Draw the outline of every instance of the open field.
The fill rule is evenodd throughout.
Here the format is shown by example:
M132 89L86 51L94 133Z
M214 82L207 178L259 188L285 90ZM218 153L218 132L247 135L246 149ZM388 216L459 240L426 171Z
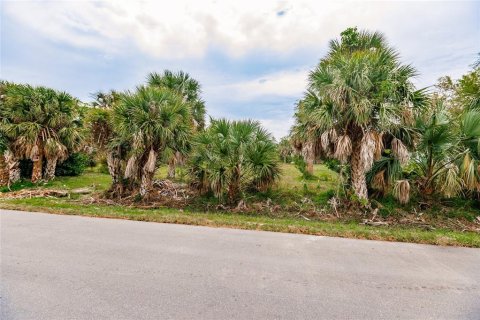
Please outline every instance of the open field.
M328 221L316 219L315 217L308 218L300 213L296 214L279 212L272 214L253 212L227 212L216 210L207 210L193 206L182 209L163 208L147 209L136 208L131 206L104 205L95 203L88 204L89 195L73 195L67 198L46 197L42 198L0 199L0 208L53 213L71 215L78 215L168 223L173 223L245 229L332 236L365 239L423 243L430 244L480 247L480 233L466 232L444 229L426 230L418 227L398 226L371 226L360 224L358 220ZM315 199L322 202L327 198L322 197L336 186L336 174L322 165L315 165L315 178L303 182L297 170L291 164L283 164L282 169L282 177L270 194L287 202L295 201L303 196L304 190ZM38 186L42 188L65 190L70 190L78 188L93 187L96 192L102 192L109 187L110 179L108 175L90 170L78 177L58 177L54 181ZM160 178L166 176L166 170L163 166L156 175Z

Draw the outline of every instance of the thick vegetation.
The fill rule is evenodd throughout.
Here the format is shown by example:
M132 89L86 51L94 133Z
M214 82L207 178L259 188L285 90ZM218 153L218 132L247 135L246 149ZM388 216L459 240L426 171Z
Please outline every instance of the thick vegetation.
M208 129L197 137L190 163L191 167L192 184L202 192L212 192L219 198L227 197L228 201L232 203L239 199L242 192L247 191L264 191L271 186L279 174L278 162L275 144L271 135L261 128L259 122L247 121L231 121L223 120L213 120Z
M330 51L310 74L308 92L298 104L290 140L303 156L310 171L315 159L337 159L341 164L342 172L345 176L346 193L366 206L369 195L380 198L392 193L402 205L408 203L412 193L424 198L435 196L450 198L457 196L479 198L480 178L479 154L480 146L479 77L480 71L478 67L455 84L450 78L444 78L435 92L429 93L426 89L416 90L410 80L417 74L414 68L400 63L398 53L387 44L383 35L351 28L343 32L340 40L333 40L330 44Z

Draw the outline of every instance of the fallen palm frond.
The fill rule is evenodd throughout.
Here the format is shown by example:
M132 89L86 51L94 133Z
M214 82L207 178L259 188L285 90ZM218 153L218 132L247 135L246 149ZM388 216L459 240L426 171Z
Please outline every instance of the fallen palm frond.
M409 154L408 150L401 140L394 138L391 143L392 151L393 155L399 160L402 165L406 164L409 160Z
M393 192L394 197L402 204L406 204L409 202L410 196L410 185L408 181L409 180L397 180L394 187Z
M343 163L347 162L347 161L350 156L352 152L352 143L350 137L347 135L343 135L338 138L336 145L334 157Z
M65 190L40 189L24 189L22 190L4 193L0 193L0 199L21 199L28 198L49 197L65 197L69 196L69 192Z

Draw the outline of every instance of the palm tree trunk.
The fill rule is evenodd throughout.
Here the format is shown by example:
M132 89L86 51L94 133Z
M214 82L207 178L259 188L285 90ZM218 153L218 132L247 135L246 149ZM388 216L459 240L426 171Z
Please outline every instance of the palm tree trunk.
M116 184L121 181L121 162L118 153L115 151L111 151L107 153L107 164L109 173L112 178L112 184Z
M308 142L306 143L305 144L303 150L302 149L304 159L305 159L307 166L307 172L312 175L313 175L314 169L314 167L313 169L315 154L314 156L313 144L312 142Z
M45 180L49 181L55 178L55 172L58 159L58 157L55 157L51 158L47 158L47 162L44 176Z
M6 152L5 150L4 156L9 176L8 179L8 184L9 186L14 183L20 180L20 170L19 161L12 152L7 150Z
M8 185L9 179L9 175L8 168L6 163L5 158L3 154L0 154L0 186L4 186Z
M229 203L234 203L238 196L240 190L240 186L241 166L237 164L234 174L230 183L228 187L228 199Z
M175 170L176 166L175 162L175 156L172 156L169 161L168 164L168 170L167 177L168 179L172 179L175 178Z
M353 144L351 160L351 173L352 187L356 195L361 199L368 199L368 193L366 179L365 175L364 166L361 156L361 145L360 141L354 141Z
M152 186L153 177L155 172L156 164L158 153L151 149L149 155L147 162L145 164L142 169L142 174L140 188L140 195L141 197L145 197L148 193Z
M38 140L37 138L36 144L33 148L37 148L37 152L31 151L35 153L32 156L33 166L31 179L32 183L36 183L42 180L43 174L43 164L44 152L42 144L39 138Z

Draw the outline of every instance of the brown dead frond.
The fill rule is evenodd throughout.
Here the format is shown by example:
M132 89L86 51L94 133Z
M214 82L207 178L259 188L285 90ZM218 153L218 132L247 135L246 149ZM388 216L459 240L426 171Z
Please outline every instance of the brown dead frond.
M393 191L393 194L396 199L402 204L406 204L409 202L410 196L410 185L408 181L409 180L397 180L395 184Z
M125 173L125 178L131 178L135 176L138 169L137 155L132 155L129 159L126 166Z
M375 142L375 146L374 159L377 160L375 161L380 160L384 146L383 141L383 133L379 133L374 131L372 131L372 133L374 137Z
M393 156L399 160L402 165L406 164L409 160L409 153L406 147L400 139L394 138L391 143Z
M347 162L347 161L350 156L352 152L352 143L350 137L347 135L343 135L338 138L336 143L335 154L334 153L335 158L342 162L343 163Z
M387 184L385 178L385 170L382 170L376 174L375 175L372 180L372 182L371 184L373 189L379 190L383 192L386 190Z

